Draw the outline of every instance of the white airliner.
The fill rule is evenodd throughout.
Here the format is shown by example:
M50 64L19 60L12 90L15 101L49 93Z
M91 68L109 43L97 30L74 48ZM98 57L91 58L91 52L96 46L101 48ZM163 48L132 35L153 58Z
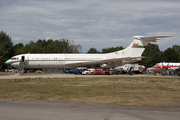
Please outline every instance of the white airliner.
M180 68L180 63L165 62L160 62L162 63L158 63L154 66L147 69L147 71L151 72L152 71L157 72L168 71L166 70L172 71L179 70Z
M83 67L87 67L92 68L99 67L105 64L106 65L110 67L113 67L120 66L127 63L135 62L139 60L142 58L142 54L149 42L156 42L156 40L167 37L171 37L169 36L150 36L146 37L142 36L134 36L134 41L125 49L118 51L110 53L104 54L23 54L14 56L10 59L6 61L6 64L10 65L13 67L17 68L19 65L20 61L24 63L24 68L27 69L31 68L35 69L46 68L70 68Z

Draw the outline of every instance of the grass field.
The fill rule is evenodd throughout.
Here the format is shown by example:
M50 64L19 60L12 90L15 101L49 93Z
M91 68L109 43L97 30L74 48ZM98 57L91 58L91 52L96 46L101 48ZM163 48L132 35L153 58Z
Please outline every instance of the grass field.
M103 76L105 77L100 77L96 78L96 77L91 78L91 77L84 78L78 77L80 78L37 78L33 79L31 78L11 80L0 80L0 99L7 100L16 100L35 101L39 101L62 102L69 102L88 103L92 103L113 104L122 106L125 105L150 106L165 106L180 107L180 78L176 77L109 77Z

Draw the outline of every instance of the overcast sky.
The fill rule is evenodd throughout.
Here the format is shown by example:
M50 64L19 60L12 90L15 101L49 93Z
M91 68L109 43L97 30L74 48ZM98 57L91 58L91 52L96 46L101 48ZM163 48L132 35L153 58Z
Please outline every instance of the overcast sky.
M157 43L162 51L176 44L180 46L180 0L0 0L0 31L4 31L11 37L14 44L21 43L26 44L30 42L31 40L35 42L39 39L61 39L65 38L71 40L73 40L75 44L79 44L83 47L82 52L87 52L89 48L94 47L101 51L102 48L111 47L115 47L120 46L127 47L133 40L133 36L139 35L141 36L164 35L170 35L174 37L166 38L157 42Z

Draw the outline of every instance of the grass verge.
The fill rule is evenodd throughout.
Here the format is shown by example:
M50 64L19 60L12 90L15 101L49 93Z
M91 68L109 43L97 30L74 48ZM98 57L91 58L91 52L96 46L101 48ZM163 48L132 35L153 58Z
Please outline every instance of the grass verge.
M88 103L92 103L113 104L122 106L125 105L148 106L163 106L180 107L180 78L176 77L120 77L122 78L116 77L112 77L84 78L78 77L80 78L37 78L33 79L31 78L11 80L0 80L0 99L11 100L40 101L63 102L69 102Z

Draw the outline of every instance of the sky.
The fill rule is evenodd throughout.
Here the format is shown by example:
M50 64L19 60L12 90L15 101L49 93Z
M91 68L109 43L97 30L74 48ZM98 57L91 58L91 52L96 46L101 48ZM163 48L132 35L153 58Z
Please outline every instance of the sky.
M174 37L165 38L155 43L159 45L160 50L163 51L170 47L174 45L180 45L180 0L0 0L0 31L4 31L11 37L14 44L23 43L24 45L32 41L36 42L39 39L48 39L59 40L64 38L74 42L74 44L80 44L82 48L81 52L85 53L86 52L93 47L100 51L104 48L115 47L120 46L127 47L133 40L133 36L142 36L165 35L169 35Z

